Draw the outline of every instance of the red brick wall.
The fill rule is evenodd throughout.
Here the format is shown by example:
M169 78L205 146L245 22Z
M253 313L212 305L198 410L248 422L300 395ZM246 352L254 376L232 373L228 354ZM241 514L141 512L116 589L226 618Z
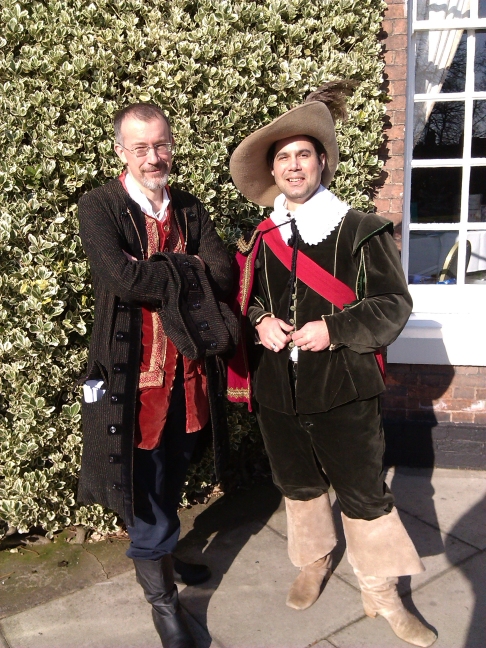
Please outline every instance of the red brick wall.
M448 423L466 423L486 426L486 367L456 367L444 365L425 365L387 364L387 388L382 401L384 417L390 420Z
M385 138L379 154L380 158L384 163L383 169L374 202L376 207L377 213L391 219L397 226L397 238L400 239L403 204L404 159L405 116L406 100L407 54L407 21L405 4L403 0L387 0L388 7L384 14L381 38L386 66L385 71L383 88L392 99L387 105L384 129Z

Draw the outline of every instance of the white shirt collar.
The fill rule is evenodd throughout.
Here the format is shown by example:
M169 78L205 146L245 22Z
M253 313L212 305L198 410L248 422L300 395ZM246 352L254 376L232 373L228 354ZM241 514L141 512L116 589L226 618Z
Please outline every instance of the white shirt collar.
M304 242L311 245L316 245L327 238L338 225L349 210L350 206L336 197L336 196L321 184L315 194L290 215L294 217L300 236ZM274 201L274 210L270 216L275 225L280 225L279 230L283 239L286 244L291 236L291 230L290 223L286 223L289 219L289 210L285 207L286 201L284 194L280 194Z
M170 201L169 195L165 188L163 190L163 201L161 209L156 212L148 198L141 190L128 171L125 176L125 184L127 191L132 199L138 204L144 213L160 221L164 221L167 215L167 212Z

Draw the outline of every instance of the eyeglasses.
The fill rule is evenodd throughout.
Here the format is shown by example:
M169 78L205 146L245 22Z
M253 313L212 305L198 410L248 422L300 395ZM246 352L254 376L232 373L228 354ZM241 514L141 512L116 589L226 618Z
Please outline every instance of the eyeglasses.
M124 149L130 152L138 158L144 157L148 155L149 151L153 149L157 155L173 152L175 147L173 143L169 142L165 142L157 144L153 146L139 146L132 149L125 147L118 142L117 144Z

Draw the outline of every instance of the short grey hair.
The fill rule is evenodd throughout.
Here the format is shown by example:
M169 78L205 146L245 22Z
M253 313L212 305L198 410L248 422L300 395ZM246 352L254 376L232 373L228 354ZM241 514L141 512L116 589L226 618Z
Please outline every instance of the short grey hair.
M126 118L131 117L147 122L157 119L162 119L168 126L170 134L172 134L170 122L168 117L159 107L154 104L141 102L132 104L120 110L115 114L114 121L115 140L121 143L122 139L121 131L122 123Z

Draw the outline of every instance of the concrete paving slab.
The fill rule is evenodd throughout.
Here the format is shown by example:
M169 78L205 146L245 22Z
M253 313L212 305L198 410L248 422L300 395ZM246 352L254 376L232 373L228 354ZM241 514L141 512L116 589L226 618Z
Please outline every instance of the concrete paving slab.
M486 535L484 531L486 524L486 471L471 471L448 469L417 469L395 468L388 472L387 480L395 496L397 507L455 537L480 549L486 549Z
M135 580L133 571L49 602L3 620L2 629L11 648L140 648L160 648L160 641L151 621L150 608L144 598L142 590Z
M2 629L10 648L160 648L160 640L153 626L150 609L132 571L97 584L70 595L65 596L3 620ZM212 645L216 648L217 644L212 644L208 634L195 620L186 615L188 623L196 639L199 648L205 648Z
M0 552L0 618L22 611L90 585L101 580L106 580L106 575L100 562L82 546L69 544L61 538L57 541L37 547L17 547L12 554L10 550Z
M285 605L288 588L298 572L290 563L287 556L286 540L272 529L265 527L250 536L236 556L231 547L242 545L240 534L248 537L248 530L246 526L231 530L209 545L205 552L205 556L214 569L213 578L205 585L186 589L181 595L181 602L202 625L208 627L213 639L227 648L302 648L321 640L337 629L359 618L363 614L359 593L339 578L332 579L316 604L306 611L295 611ZM224 567L218 571L219 561Z

